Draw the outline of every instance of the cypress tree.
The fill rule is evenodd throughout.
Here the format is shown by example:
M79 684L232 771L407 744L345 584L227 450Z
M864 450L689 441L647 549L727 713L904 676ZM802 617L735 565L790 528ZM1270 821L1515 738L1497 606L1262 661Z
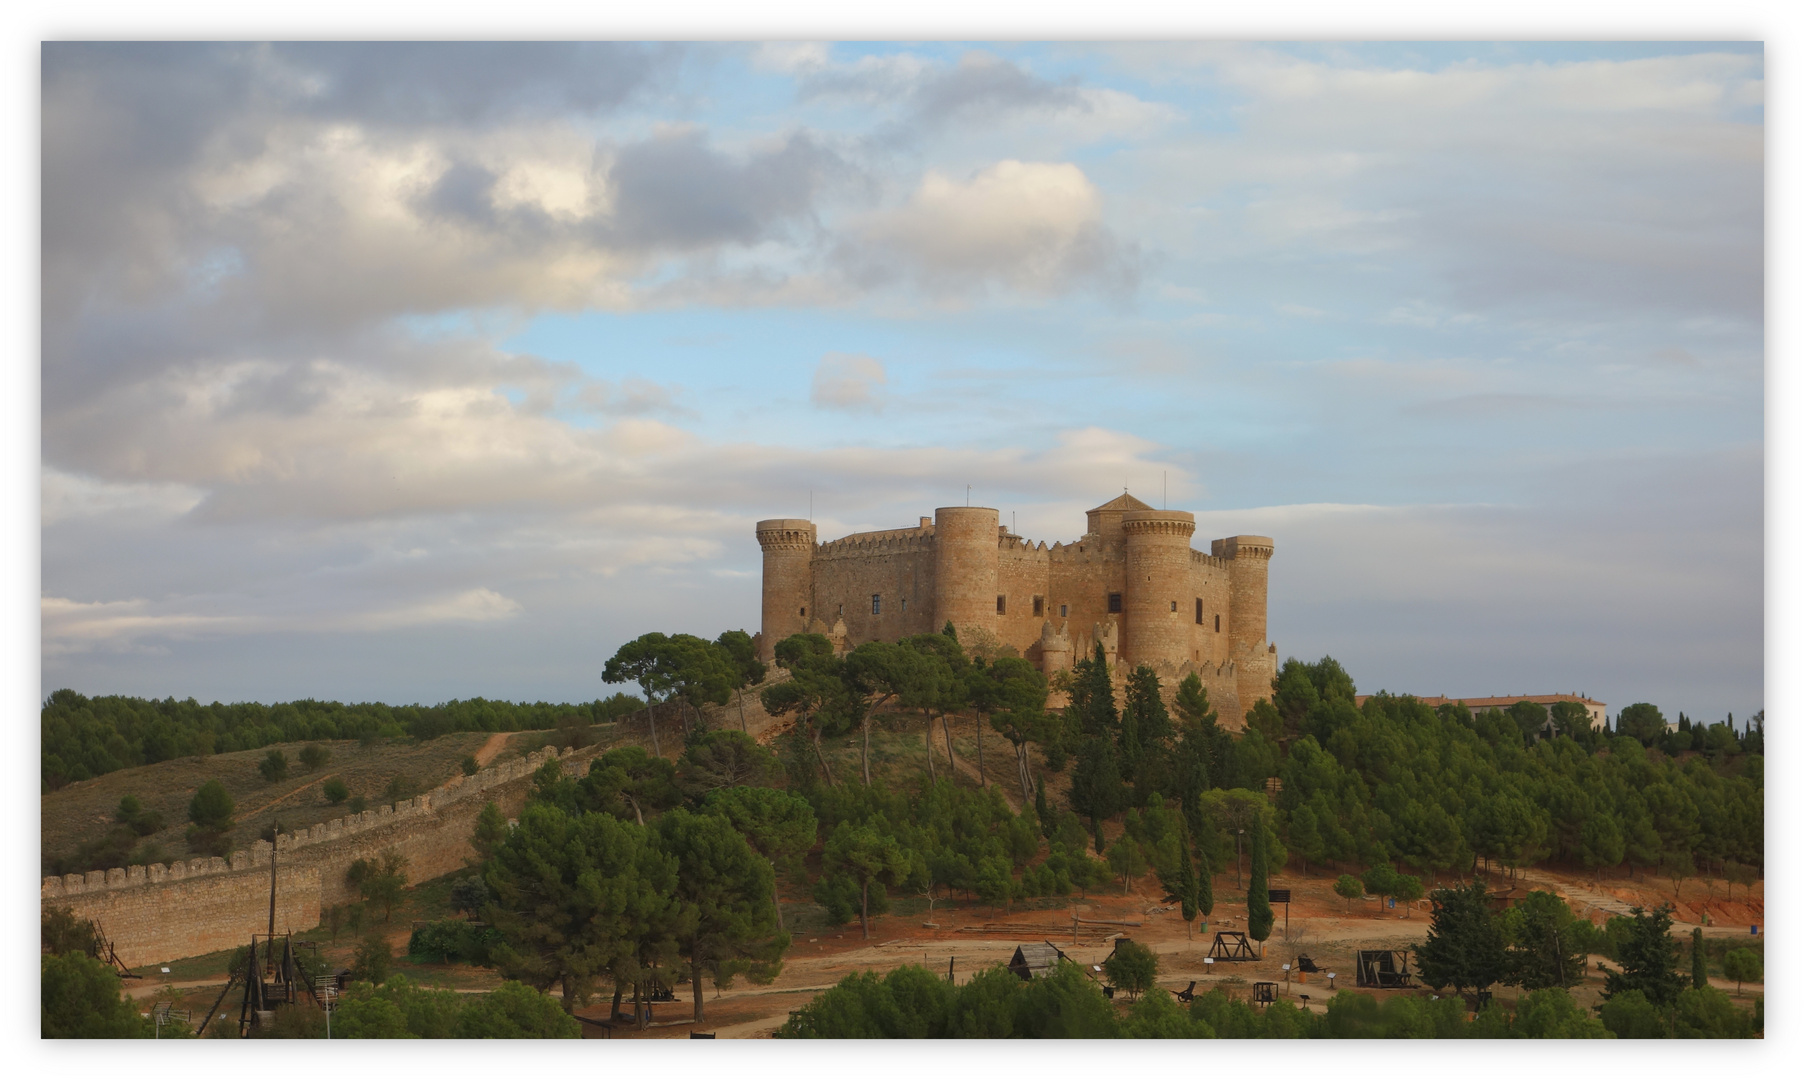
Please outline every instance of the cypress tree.
M1178 887L1181 913L1187 927L1187 938L1191 937L1191 924L1198 916L1198 880L1193 868L1193 853L1189 827L1180 816L1180 865L1178 879Z
M1708 979L1702 930L1696 926L1691 933L1691 971L1693 988L1703 990L1708 984Z
M1036 778L1034 806L1038 823L1043 838L1051 839L1053 823L1051 819L1051 813L1046 799L1044 787L1044 778Z
M1264 821L1256 820L1250 830L1251 843L1250 872L1247 896L1248 935L1255 940L1263 942L1269 937L1274 924L1274 916L1268 897L1267 847Z

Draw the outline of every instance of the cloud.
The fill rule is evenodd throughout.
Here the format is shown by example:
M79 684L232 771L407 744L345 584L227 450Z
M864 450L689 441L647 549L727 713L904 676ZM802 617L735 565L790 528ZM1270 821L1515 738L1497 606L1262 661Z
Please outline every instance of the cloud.
M317 610L300 613L209 614L179 610L195 603L185 597L156 604L141 598L119 601L83 602L48 595L40 601L43 646L46 656L98 651L168 653L168 642L232 635L290 633L370 633L448 624L472 624L514 618L523 611L521 604L488 588L474 588L453 596L431 598L393 608L364 610Z
M883 387L887 380L885 368L881 361L865 355L830 352L822 357L812 379L810 400L816 407L851 412L876 412L881 410Z
M1053 80L1037 74L1024 64L978 50L964 50L951 65L908 52L860 56L846 63L833 61L830 50L812 49L769 54L768 63L782 63L798 80L797 96L804 102L850 102L877 109L892 118L874 130L872 140L883 145L910 146L939 137L949 131L983 130L988 139L999 136L998 125L1043 127L1080 142L1143 136L1179 120L1181 113L1166 104L1144 101L1119 89L1085 86L1076 75Z
M1077 166L1067 163L1043 163L1006 160L985 168L963 181L930 170L904 206L870 215L851 231L856 238L838 254L857 277L871 283L904 277L932 295L960 294L976 286L999 284L1031 294L1054 295L1088 282L1121 294L1132 290L1139 280L1138 249L1120 243L1102 222L1102 195Z

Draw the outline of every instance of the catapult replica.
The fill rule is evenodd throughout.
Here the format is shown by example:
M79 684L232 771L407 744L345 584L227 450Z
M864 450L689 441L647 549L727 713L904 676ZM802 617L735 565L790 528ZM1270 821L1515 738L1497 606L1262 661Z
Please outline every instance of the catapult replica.
M317 943L309 941L296 941L291 933L275 934L276 886L276 858L271 850L271 882L268 932L262 936L253 933L243 964L233 971L230 978L197 1030L197 1036L204 1036L209 1023L221 1014L217 1011L236 986L241 992L238 1026L241 1039L250 1037L254 1029L274 1022L275 1006L300 1004L304 999L315 1008L327 1008L336 987L318 992L308 979L296 949L309 949L317 956Z

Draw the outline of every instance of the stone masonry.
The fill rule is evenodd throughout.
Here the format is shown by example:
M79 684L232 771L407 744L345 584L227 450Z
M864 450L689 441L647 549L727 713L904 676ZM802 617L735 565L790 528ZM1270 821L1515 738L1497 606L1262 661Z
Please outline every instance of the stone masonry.
M460 869L474 853L469 841L482 806L493 800L511 818L519 813L538 767L561 755L549 748L450 780L424 796L312 826L307 832L277 835L275 846L263 840L226 858L196 858L167 865L136 866L42 879L41 907L69 906L78 918L95 918L127 966L150 965L246 944L251 934L268 931L272 852L276 862L277 932L304 931L319 925L323 908L356 898L344 875L354 861L395 851L407 858L409 881L424 881ZM561 754L565 772L576 776L599 747Z
M844 652L863 642L937 631L949 621L963 634L990 635L1053 674L1102 645L1118 671L1148 664L1169 689L1191 671L1200 675L1225 727L1240 728L1252 703L1268 696L1276 668L1276 647L1266 641L1267 572L1274 545L1270 537L1242 535L1212 541L1208 555L1190 547L1196 519L1190 512L1157 510L1126 493L1088 512L1086 533L1073 543L1036 543L1010 533L992 507L942 507L915 527L862 533L818 544L814 523L796 518L758 521L755 532L765 555L760 650L768 661L778 640L803 631L825 634Z

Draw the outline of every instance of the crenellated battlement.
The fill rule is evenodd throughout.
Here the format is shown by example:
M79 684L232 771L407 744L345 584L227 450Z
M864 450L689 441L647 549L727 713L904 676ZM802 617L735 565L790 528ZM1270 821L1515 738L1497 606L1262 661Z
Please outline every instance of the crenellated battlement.
M939 507L917 527L856 533L796 552L770 544L814 526L804 520L772 519L757 523L765 567L759 649L768 661L776 642L794 633L823 632L844 652L870 641L894 641L950 626L975 641L996 642L1052 672L1090 652L1104 635L1119 643L1120 663L1209 672L1213 695L1230 709L1223 722L1232 726L1242 717L1239 708L1271 692L1263 671L1270 538L1240 534L1211 542L1208 553L1194 548L1196 517L1189 511L1155 508L1125 492L1086 513L1084 532L1073 541L1041 542L1018 535L998 508L968 505ZM1056 617L1070 638L1043 640L1043 627Z
M484 792L531 776L546 761L558 757L569 759L566 770L573 772L578 764L572 752L547 748L483 769L471 776L456 776L427 794L312 825L307 830L277 835L275 845L263 839L226 857L197 857L165 864L138 865L42 878L41 899L51 899L246 871L269 866L272 851L281 856L359 836L377 829L426 816Z
M836 540L821 543L815 547L814 558L818 560L831 559L860 558L885 555L929 552L933 550L933 533L930 527L881 531L855 534Z

